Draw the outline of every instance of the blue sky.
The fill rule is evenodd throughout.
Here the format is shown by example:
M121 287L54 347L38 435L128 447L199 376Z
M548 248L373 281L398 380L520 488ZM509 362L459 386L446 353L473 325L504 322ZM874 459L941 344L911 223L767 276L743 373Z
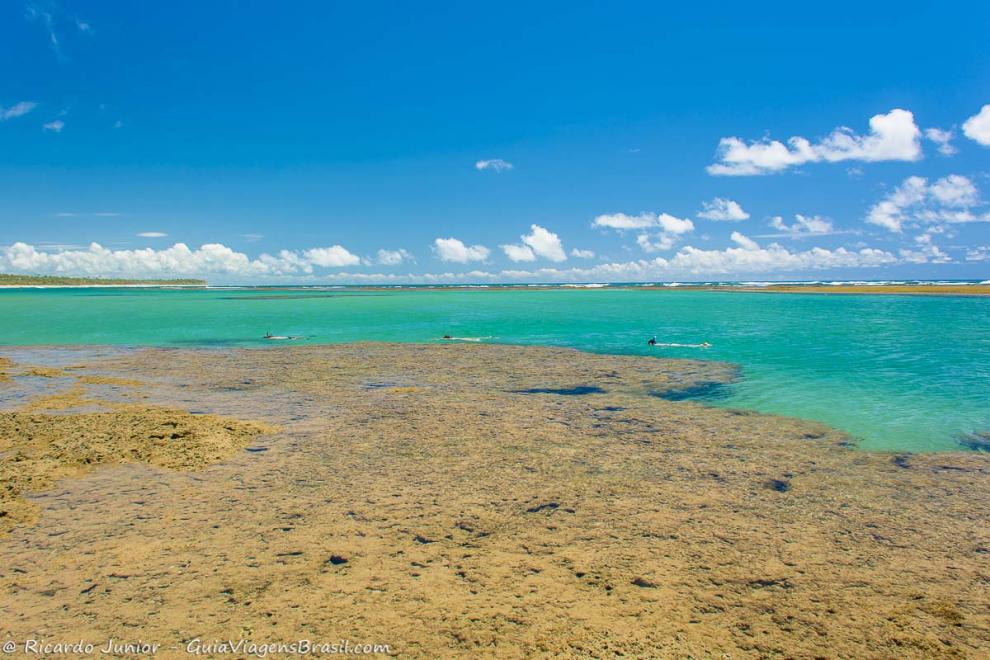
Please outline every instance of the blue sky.
M795 3L681 3L442 3L218 2L197 3L4 2L0 12L0 271L105 275L206 275L211 282L590 281L616 280L990 278L990 49L986 49L990 9L979 3L830 3L827 12Z

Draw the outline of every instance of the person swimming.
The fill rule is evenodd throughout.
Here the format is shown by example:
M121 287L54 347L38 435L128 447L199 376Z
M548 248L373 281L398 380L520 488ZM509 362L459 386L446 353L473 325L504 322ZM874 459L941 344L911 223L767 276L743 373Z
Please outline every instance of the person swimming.
M264 339L269 340L298 340L306 338L300 335L291 335L287 336L279 335L273 335L269 330L263 337Z
M657 343L654 338L647 343L651 346L681 348L701 348L705 349L713 347L708 341L696 344L674 343Z
M440 339L444 341L473 342L480 342L483 340L492 338L491 336L477 337L467 337L453 336L446 334Z

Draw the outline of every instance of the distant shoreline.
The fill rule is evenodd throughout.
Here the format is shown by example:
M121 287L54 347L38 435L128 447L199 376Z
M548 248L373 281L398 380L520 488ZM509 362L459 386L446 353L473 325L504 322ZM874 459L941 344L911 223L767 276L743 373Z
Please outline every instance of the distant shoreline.
M25 275L0 274L0 287L17 288L59 288L75 286L88 287L149 287L172 286L190 286L203 287L207 285L207 281L200 279L172 279L168 280L148 279L132 279L69 277L57 276Z

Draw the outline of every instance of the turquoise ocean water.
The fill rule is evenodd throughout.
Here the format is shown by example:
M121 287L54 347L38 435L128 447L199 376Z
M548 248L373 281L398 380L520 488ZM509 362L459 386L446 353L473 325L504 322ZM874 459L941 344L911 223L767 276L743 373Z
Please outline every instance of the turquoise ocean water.
M961 434L990 429L990 298L859 295L782 294L608 289L498 290L336 290L68 288L0 290L0 345L65 344L101 344L208 347L285 345L260 338L267 330L279 335L305 335L307 344L365 340L403 342L433 341L444 334L505 343L565 346L597 352L722 360L740 365L740 380L708 399L710 403L819 420L851 433L865 449L930 451L958 449ZM646 346L652 334L662 343L711 344L711 348Z

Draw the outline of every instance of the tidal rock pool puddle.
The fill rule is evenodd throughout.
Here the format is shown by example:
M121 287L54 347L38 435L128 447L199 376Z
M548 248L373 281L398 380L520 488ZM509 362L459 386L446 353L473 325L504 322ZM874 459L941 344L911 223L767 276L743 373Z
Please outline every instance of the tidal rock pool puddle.
M580 396L592 394L603 394L607 391L597 386L576 386L569 388L530 388L518 390L512 390L511 393L526 394L550 394L566 396Z

